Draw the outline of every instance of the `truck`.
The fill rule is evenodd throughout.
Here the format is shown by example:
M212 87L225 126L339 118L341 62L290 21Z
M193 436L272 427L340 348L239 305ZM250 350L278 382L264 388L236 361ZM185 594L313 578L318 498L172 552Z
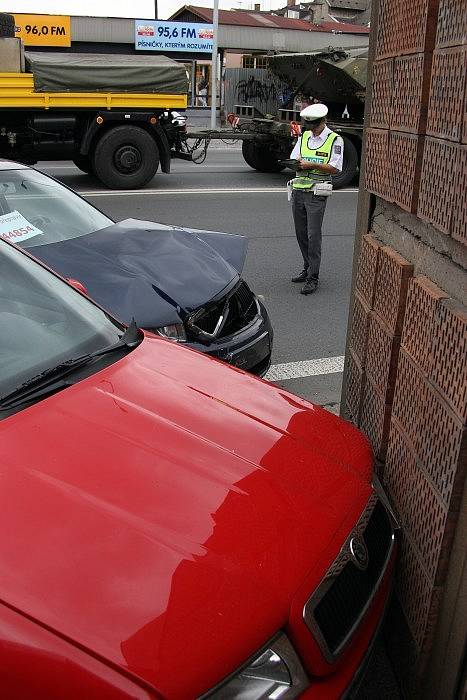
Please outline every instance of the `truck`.
M344 139L344 159L342 171L332 178L335 188L344 187L356 179L359 170L363 133L364 110L368 55L368 47L348 49L329 47L325 50L296 54L279 54L269 57L269 70L287 86L276 114L263 114L257 107L250 105L235 105L234 112L227 117L232 129L187 131L183 136L186 152L193 152L193 159L200 161L212 139L242 140L242 152L245 162L256 171L268 173L279 172L285 169L294 144L299 134L300 109L314 102L324 102L329 108L328 125Z
M187 107L188 76L184 65L163 56L128 56L35 52L25 52L20 40L14 38L14 29L5 14L0 14L0 156L32 165L39 160L72 160L79 169L86 173L94 173L105 186L115 189L139 189L152 179L160 166L163 172L169 173L172 154L180 148L180 133L185 127L185 119L178 111Z

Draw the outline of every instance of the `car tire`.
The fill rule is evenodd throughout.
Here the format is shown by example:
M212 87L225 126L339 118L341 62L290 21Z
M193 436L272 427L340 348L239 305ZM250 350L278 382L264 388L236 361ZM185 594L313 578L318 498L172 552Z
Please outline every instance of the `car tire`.
M359 158L357 150L354 144L347 137L343 136L344 146L343 168L341 172L332 177L333 189L340 189L350 184L357 176L359 168Z
M93 174L93 168L92 161L90 156L78 154L73 158L73 162L79 170L80 170L84 173L89 174Z
M15 20L13 15L6 13L0 13L0 38L15 38Z
M285 168L271 152L267 146L254 143L253 141L243 141L242 146L242 154L245 161L250 167L260 172L269 173L280 172L284 170Z
M136 189L144 186L154 177L159 166L159 150L153 137L142 128L132 125L115 127L103 134L96 146L93 161L93 169L96 176L108 187L112 189Z

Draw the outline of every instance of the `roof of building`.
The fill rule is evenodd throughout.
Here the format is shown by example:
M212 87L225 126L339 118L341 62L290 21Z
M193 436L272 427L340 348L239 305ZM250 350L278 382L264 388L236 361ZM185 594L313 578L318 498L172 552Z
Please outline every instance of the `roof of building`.
M320 23L319 27L324 30L330 32L345 33L364 34L368 35L370 31L369 27L366 26L340 22L330 21L332 22L324 22Z
M346 23L334 22L329 22L318 25L313 24L305 20L293 19L268 13L260 12L219 10L219 24L226 25L232 25L248 27L278 29L286 29L306 31L327 32L337 32L359 34L368 34L368 28ZM182 13L187 12L198 16L203 20L207 22L212 22L213 18L213 12L212 8L208 8L189 5L185 5L176 12L169 18L172 20L177 19Z
M310 29L310 23L303 20L291 19L261 12L233 11L219 9L219 24L256 27L288 29L292 29L306 31ZM175 19L185 11L195 14L207 22L212 22L213 18L213 10L210 8L186 5L172 15L170 19Z

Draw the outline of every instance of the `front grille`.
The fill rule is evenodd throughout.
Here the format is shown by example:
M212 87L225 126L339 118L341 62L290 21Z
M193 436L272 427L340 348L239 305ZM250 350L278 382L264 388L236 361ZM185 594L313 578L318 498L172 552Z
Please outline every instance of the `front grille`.
M362 518L362 528L357 526L344 545L339 556L318 590L306 605L304 613L305 620L316 636L329 660L333 660L349 638L363 616L377 589L387 564L393 543L393 527L389 516L381 501L377 500L369 518ZM350 554L349 543L353 536L363 537L368 553L368 563L365 570L358 568Z
M217 324L222 314L226 316L224 324L216 337L221 338L225 337L241 330L253 321L257 313L257 306L255 298L245 281L241 280L234 290L220 300L206 306L200 311L195 312L188 324L188 332L194 336L205 333L210 334L214 333Z

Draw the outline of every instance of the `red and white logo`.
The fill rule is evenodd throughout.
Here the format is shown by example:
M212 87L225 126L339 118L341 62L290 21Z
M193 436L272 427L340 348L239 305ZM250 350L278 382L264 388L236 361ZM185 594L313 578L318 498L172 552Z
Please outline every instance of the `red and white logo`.
M155 31L153 26L149 25L141 25L137 27L137 32L138 36L153 36L155 35Z

